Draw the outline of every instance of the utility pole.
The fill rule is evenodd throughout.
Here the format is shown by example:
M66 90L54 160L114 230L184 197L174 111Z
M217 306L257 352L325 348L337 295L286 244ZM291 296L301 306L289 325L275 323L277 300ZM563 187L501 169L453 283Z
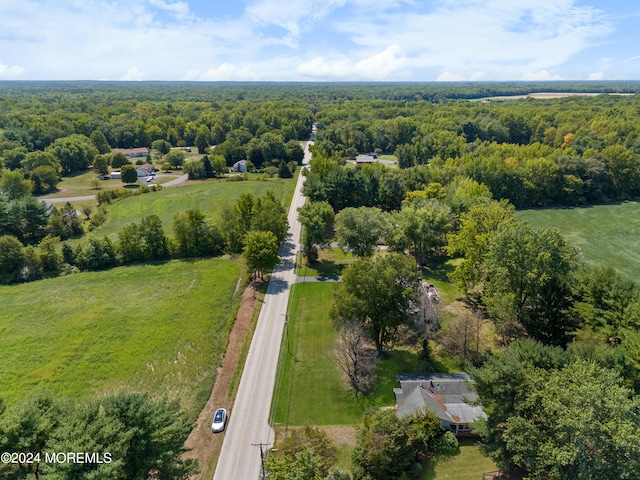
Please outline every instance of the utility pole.
M268 446L268 444L260 442L256 444L252 443L251 446L256 446L260 448L261 466L260 480L263 480L272 474L269 472L265 472L264 465L264 456L265 454L263 448Z

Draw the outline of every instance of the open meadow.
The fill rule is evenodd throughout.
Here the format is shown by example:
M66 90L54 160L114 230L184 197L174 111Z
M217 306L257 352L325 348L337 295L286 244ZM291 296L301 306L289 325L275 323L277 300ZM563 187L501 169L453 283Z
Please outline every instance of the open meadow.
M577 208L532 209L517 212L517 218L528 222L535 228L555 228L573 245L579 248L585 261L600 266L610 266L634 281L640 278L640 202L624 202L620 203Z
M3 358L0 374L0 392L7 403L19 402L38 389L47 389L57 396L89 398L122 390L149 392L152 396L163 395L179 399L190 419L195 419L210 393L216 370L222 358L241 292L236 290L241 269L235 261L219 259L180 261L115 268L108 271L83 273L25 284L0 287L0 348Z
M296 178L291 179L273 179L230 182L218 180L211 180L198 182L125 198L114 203L110 206L106 222L90 234L100 238L106 236L115 241L120 230L125 226L132 223L138 223L144 217L154 214L159 216L166 234L172 235L172 218L177 213L192 209L198 209L216 223L223 204L233 205L240 196L245 193L250 193L257 197L264 195L270 189L286 208L290 203L295 187ZM67 242L74 245L79 239L72 239Z

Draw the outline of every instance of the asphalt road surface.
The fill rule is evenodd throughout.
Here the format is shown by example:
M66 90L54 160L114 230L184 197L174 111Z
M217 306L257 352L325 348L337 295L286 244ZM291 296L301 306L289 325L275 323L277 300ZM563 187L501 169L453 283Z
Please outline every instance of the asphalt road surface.
M295 267L296 255L300 248L300 238L301 226L297 219L297 209L305 203L301 191L304 177L300 174L288 216L290 226L288 235L280 251L281 262L273 271L244 368L236 399L230 414L223 444L213 480L250 480L259 479L261 474L260 443L265 450L273 446L274 432L268 422L276 376L277 365L287 310L290 288L296 282ZM306 144L304 164L308 164L311 156Z

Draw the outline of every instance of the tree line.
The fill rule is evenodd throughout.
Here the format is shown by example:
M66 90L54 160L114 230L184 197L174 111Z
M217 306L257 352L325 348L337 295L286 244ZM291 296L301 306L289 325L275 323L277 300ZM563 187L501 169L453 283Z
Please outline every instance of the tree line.
M70 229L70 234L83 231L76 210L68 203L60 213L48 215L50 223L40 223L44 236L33 244L25 246L19 238L12 234L13 224L0 237L0 283L7 284L31 281L81 271L95 271L133 263L192 257L215 256L225 253L243 254L250 271L260 275L278 262L278 250L288 231L286 211L270 190L261 197L254 197L251 193L243 194L234 205L225 205L218 223L207 218L198 208L176 213L172 220L173 237L166 235L160 218L155 214L142 218L140 222L124 226L118 234L118 241L114 242L107 237L99 238L91 236L73 247L61 240L60 236L54 235L56 226ZM26 200L32 207L40 209L40 218L44 220L44 213L49 207L32 199ZM30 222L31 229L36 225Z

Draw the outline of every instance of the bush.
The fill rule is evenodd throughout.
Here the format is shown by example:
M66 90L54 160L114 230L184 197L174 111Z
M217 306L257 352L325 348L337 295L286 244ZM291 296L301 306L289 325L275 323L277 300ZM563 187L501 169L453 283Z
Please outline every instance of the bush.
M447 431L434 443L435 452L445 454L453 454L459 452L459 444L457 439L455 435L451 431Z
M197 160L185 163L183 167L183 172L189 175L188 176L189 180L193 180L202 179L207 177L205 166L203 160Z

